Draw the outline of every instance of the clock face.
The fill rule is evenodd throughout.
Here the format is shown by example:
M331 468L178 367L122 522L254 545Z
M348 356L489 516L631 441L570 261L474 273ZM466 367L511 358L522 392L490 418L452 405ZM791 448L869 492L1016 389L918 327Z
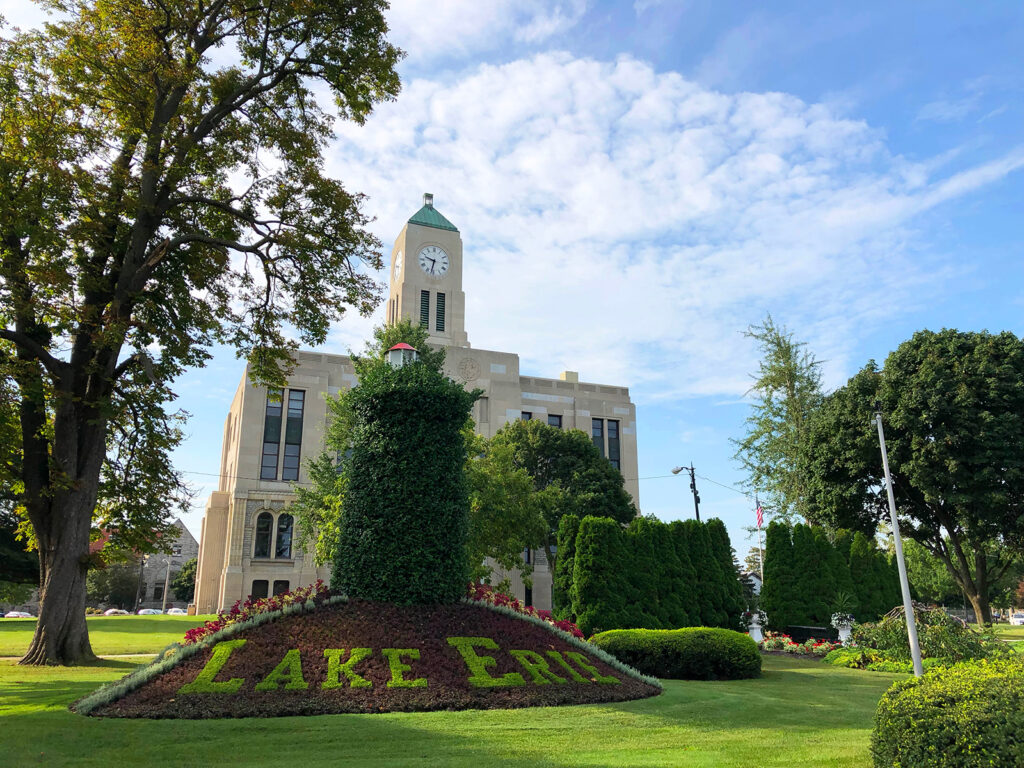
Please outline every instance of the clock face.
M426 246L419 253L418 258L418 262L421 268L428 276L437 277L443 277L448 271L450 264L449 256L444 250L437 246Z
M398 251L394 261L394 279L398 279L401 274L403 263L403 251Z

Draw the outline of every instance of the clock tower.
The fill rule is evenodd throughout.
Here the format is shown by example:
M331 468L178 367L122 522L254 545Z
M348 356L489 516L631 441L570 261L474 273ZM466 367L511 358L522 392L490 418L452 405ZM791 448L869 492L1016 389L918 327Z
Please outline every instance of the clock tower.
M463 267L462 241L458 229L433 207L433 194L426 193L423 197L423 206L406 224L396 240L391 257L387 317L389 323L407 317L428 329L430 343L439 345L469 348L465 326L465 295L462 289Z

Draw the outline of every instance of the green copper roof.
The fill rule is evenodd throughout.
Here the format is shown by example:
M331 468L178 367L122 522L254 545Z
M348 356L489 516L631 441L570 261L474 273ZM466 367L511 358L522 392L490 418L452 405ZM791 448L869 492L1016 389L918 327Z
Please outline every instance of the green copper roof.
M432 194L426 193L424 196L424 205L416 214L409 219L409 223L445 230L458 232L459 230L433 207L433 198Z

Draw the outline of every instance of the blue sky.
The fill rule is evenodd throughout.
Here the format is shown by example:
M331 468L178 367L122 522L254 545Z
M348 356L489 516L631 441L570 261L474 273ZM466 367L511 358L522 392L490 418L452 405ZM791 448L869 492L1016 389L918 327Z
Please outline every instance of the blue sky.
M327 165L350 189L363 191L386 251L427 190L440 211L460 228L464 239L467 328L472 346L520 352L523 374L551 376L576 369L584 380L628 385L637 404L642 510L668 520L693 515L687 480L669 470L692 460L701 476L731 487L743 482L729 440L740 436L750 407L743 397L758 356L741 332L770 312L823 360L827 387L839 386L870 358L880 359L919 328L1024 332L1024 239L1020 226L1024 189L1024 59L1024 8L1018 3L784 3L548 0L416 2L396 2L390 13L395 42L406 49L402 94L362 126L340 125ZM176 461L201 494L185 523L198 534L204 496L216 483L223 418L244 366L227 350L218 350L211 365L179 381L180 406L194 414ZM752 521L752 505L739 493L701 479L702 517L721 516L741 557L752 543L742 529ZM356 350L383 316L382 307L372 319L350 318L334 327L325 351ZM0 11L13 23L34 24L40 13L19 0L0 0Z

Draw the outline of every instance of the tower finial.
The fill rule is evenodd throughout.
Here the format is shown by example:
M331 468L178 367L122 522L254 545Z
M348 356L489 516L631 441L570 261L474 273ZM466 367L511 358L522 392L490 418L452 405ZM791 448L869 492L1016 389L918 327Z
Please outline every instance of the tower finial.
M433 193L424 193L423 198L423 205L433 208Z

